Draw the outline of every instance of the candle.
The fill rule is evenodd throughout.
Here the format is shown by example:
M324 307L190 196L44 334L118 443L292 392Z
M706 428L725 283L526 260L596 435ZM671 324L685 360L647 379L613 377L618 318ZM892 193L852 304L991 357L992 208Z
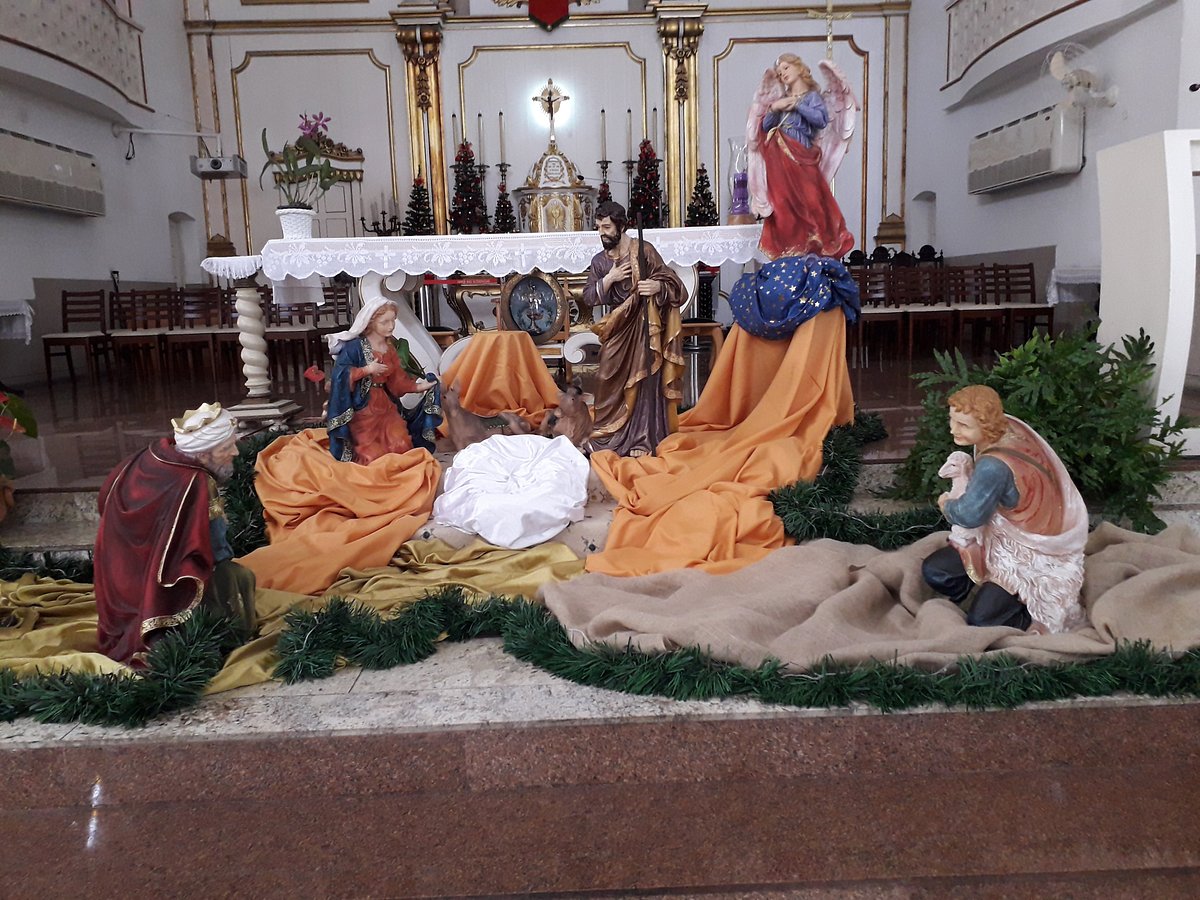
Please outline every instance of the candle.
M506 161L505 141L504 120L504 115L501 110L499 113L499 141L500 163L505 165Z
M373 201L371 205L371 218L372 222L377 221L379 217L379 213L377 204Z
M477 164L484 165L484 136L483 117L482 113L477 113L477 129L478 141Z
M455 155L460 143L459 138L457 117L455 113L452 113L451 120L452 118L452 139Z
M607 160L606 141L606 131L605 110L602 108L600 112L600 156L602 160Z
M627 161L633 159L632 140L632 113L631 109L627 109L627 148L626 155Z
M657 107L652 108L651 121L651 132L650 139L652 147L657 147L657 128L658 112Z

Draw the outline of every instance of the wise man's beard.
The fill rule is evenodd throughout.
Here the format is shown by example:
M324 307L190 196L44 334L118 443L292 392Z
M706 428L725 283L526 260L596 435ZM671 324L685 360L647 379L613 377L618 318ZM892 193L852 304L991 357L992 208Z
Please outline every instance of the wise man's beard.
M232 460L220 466L215 462L210 454L204 453L196 455L195 459L206 469L219 485L226 485L232 478L234 470L234 464Z
M615 235L601 234L600 237L602 245L605 250L612 250L617 248L620 244L623 232Z

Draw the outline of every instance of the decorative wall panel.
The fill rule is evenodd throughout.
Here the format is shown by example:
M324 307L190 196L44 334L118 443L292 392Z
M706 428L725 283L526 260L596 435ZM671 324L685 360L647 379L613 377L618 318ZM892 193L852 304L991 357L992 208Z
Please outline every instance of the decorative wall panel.
M43 53L91 75L116 90L131 102L144 104L147 100L142 60L141 26L118 12L106 0L5 0L0 5L0 41L8 41Z

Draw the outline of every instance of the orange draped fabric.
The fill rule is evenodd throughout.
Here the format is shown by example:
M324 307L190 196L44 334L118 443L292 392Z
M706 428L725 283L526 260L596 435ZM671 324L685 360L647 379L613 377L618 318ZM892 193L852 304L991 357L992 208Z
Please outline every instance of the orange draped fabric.
M448 387L458 382L462 391L459 398L464 408L483 416L493 416L503 411L514 411L535 426L539 425L548 409L557 407L560 392L532 338L523 331L493 331L476 333L461 354L442 375L443 386Z
M255 572L259 587L305 594L320 594L347 566L359 569L387 565L397 549L429 519L442 469L424 448L384 455L365 466L333 460L324 429L312 429L278 439L258 454L255 487L263 505L270 544L238 560Z
M654 457L620 458L609 451L592 455L593 468L618 502L604 552L587 557L587 571L627 576L684 568L698 568L714 574L733 572L789 542L767 496L772 489L815 477L822 463L822 441L832 426L853 421L853 401L845 356L845 316L840 309L823 312L796 330L789 342L757 338L734 327L697 405L680 418L680 432L662 441Z

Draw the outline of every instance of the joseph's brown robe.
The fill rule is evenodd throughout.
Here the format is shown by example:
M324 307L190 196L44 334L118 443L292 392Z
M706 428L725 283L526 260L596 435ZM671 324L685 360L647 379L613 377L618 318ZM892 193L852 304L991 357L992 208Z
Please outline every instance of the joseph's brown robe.
M605 250L593 257L582 299L587 306L609 306L613 310L594 327L602 342L594 409L595 423L591 441L591 450L612 450L622 456L653 454L659 442L674 430L684 362L682 355L680 308L687 299L684 285L650 244L644 244L648 270L642 273L637 256L637 240L629 243L631 280L616 283L605 293L602 280L617 262ZM648 299L637 294L636 284L650 278L663 284L658 296Z

